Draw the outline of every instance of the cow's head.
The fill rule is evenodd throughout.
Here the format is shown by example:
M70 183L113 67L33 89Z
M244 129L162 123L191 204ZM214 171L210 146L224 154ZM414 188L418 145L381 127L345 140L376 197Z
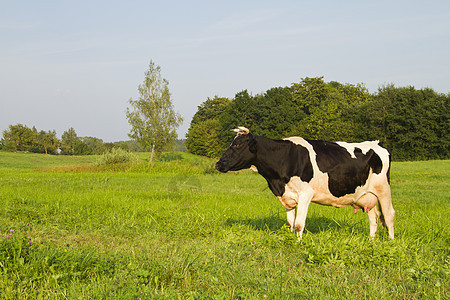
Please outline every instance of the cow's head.
M231 130L237 133L237 135L232 142L229 148L225 152L220 159L216 164L216 169L219 171L224 173L228 171L235 171L243 169L250 168L256 156L256 142L255 137L251 134L247 128L243 127L238 127L238 128Z

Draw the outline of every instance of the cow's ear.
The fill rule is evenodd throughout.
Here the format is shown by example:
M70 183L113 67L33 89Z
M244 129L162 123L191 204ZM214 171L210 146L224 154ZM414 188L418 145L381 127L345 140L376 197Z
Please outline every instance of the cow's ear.
M257 144L256 140L252 134L247 135L249 136L249 141L248 143L250 152L255 153L257 152Z

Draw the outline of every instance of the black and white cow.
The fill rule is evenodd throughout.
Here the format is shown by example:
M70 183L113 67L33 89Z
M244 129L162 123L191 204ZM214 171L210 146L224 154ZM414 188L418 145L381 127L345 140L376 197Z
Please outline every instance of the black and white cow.
M286 209L288 223L292 230L296 230L299 241L304 229L307 212L310 202L337 207L353 206L356 212L359 208L363 209L368 215L370 226L370 237L375 238L379 218L388 229L390 239L394 238L394 211L391 199L390 183L390 153L376 141L357 143L333 142L317 140L308 140L298 137L292 137L281 140L275 140L251 134L247 128L242 127L232 130L238 133L230 146L216 164L216 169L223 172L252 168L265 178L272 192Z

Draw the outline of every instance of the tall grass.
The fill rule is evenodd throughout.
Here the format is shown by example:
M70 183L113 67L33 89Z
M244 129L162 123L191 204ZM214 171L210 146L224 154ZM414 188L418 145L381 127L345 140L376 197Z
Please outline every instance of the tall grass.
M75 171L58 169L56 160L47 169L40 163L29 162L30 156L21 154L5 155L0 152L0 187L0 297L5 299L28 298L111 298L134 299L143 298L286 299L310 298L339 299L397 299L446 298L449 290L449 161L394 163L392 167L392 188L396 218L396 240L390 241L382 230L374 241L370 240L367 215L361 212L355 215L350 208L338 209L311 204L303 240L300 244L286 226L284 209L272 195L262 177L248 171L226 174L212 173L213 161L182 154L167 157L151 165L145 162L108 169L92 166L95 158L89 161L92 167ZM19 168L7 160L18 161Z

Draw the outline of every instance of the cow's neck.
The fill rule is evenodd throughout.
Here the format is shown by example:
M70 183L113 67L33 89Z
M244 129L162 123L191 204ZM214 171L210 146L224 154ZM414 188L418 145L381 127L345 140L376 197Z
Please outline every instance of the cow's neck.
M290 150L291 144L286 141L274 140L257 136L257 148L255 165L258 169L258 173L266 179L272 192L277 196L282 196L285 188L285 184L289 181L290 177L285 168L282 167L286 165L286 158Z

